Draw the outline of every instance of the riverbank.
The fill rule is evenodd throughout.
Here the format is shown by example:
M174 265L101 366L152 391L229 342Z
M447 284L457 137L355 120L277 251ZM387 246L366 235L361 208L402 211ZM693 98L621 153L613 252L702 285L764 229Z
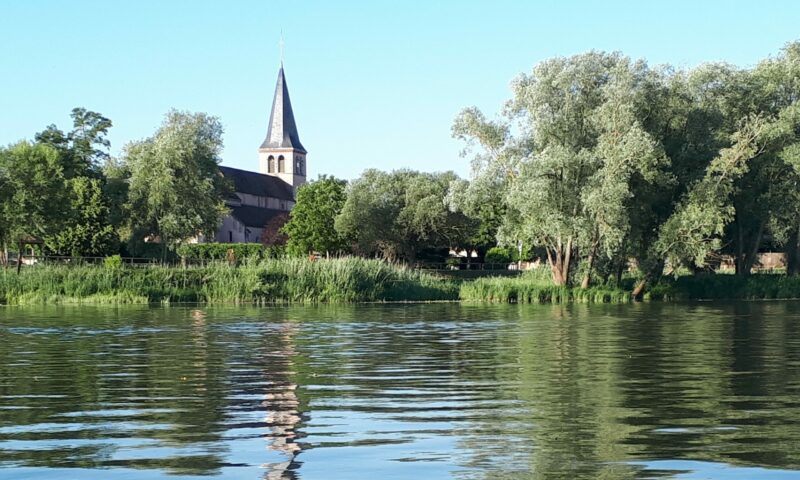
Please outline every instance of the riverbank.
M422 272L369 259L349 258L310 262L304 258L282 258L248 262L234 267L221 263L183 268L166 266L122 267L51 265L27 267L18 276L13 269L0 270L0 304L21 305L25 304L106 303L202 302L211 304L320 303L343 303L385 301L417 301L458 300L458 283Z
M800 277L773 273L753 274L745 278L731 274L704 274L676 277L665 277L645 291L641 300L648 301L734 300L800 299ZM634 301L632 292L635 281L630 277L620 286L595 286L585 289L574 287L554 286L543 272L529 273L516 278L483 278L461 284L460 300L499 303L628 303Z
M517 277L493 277L459 280L374 260L351 257L311 262L303 258L281 258L247 262L234 268L223 262L183 268L164 266L127 267L53 265L26 267L18 276L13 269L0 269L0 305L58 304L137 304L191 302L214 304L334 303L417 301L453 301L503 303L626 303L634 301L631 294L633 278L619 286L595 286L585 289L552 285L545 270L527 272ZM723 274L705 274L675 278L666 277L646 291L642 300L669 301L743 299L800 299L800 278L777 274L755 274L745 278Z

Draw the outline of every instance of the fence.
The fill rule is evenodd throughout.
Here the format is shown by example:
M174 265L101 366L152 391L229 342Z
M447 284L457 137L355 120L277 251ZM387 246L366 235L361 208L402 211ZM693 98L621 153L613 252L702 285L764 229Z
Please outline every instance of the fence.
M499 263L465 262L461 263L443 262L415 262L406 265L410 268L428 271L456 271L460 270L475 271L515 271L520 270L517 263ZM76 266L87 265L102 265L108 257L96 256L83 256L77 257L69 256L23 255L22 262L23 266L46 265L72 265ZM171 259L163 260L156 258L134 257L120 257L123 264L127 266L138 267L161 266L202 266L215 261L213 260L188 258L184 259ZM17 260L16 256L10 255L6 266L17 266ZM523 263L522 270L526 269L528 265ZM225 260L216 260L217 263Z
M41 265L102 265L107 257L97 256L83 256L79 257L67 256L21 255L22 264L26 266ZM163 262L159 259L138 257L121 257L122 263L126 265L138 267L143 266L148 266L170 264L170 262ZM20 258L19 256L9 255L8 262L8 266L16 266Z
M518 263L483 263L479 262L461 263L435 262L417 262L409 265L412 268L422 270L437 270L441 271L460 270L487 271L499 271L518 270Z

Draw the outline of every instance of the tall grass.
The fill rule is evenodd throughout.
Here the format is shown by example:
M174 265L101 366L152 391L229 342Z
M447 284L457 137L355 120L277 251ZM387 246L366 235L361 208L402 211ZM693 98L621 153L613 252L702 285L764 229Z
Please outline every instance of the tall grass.
M471 282L466 282L461 285L460 298L465 301L516 303L627 303L633 300L629 291L610 287L593 287L586 289L554 285L550 282L539 281L522 276L517 278L498 277L481 278Z
M107 268L100 266L44 265L24 268L19 276L12 270L0 270L0 303L11 304L54 303L137 303L162 302L253 303L335 303L407 300L411 301L454 300L458 298L458 287L455 283L421 272L375 260L352 258L311 261L299 258L281 258L252 261L233 267L225 263L216 263L205 266L184 268L155 266L135 268Z
M776 273L759 273L744 277L728 274L705 274L681 276L674 279L666 279L653 287L649 293L650 299L673 300L690 300L701 299L714 300L737 299L751 300L762 299L800 299L800 277Z
M687 275L676 278L666 277L645 292L643 300L679 301L684 300L713 300L738 299L745 300L768 299L800 299L800 277L774 273L760 273L745 277L723 274L709 274ZM490 277L463 283L460 290L460 299L467 301L524 303L562 303L573 302L596 303L626 303L634 300L631 294L633 286L631 282L623 282L623 287L609 286L596 286L586 289L555 286L541 270L513 278Z
M633 300L630 292L620 288L605 286L596 286L586 289L553 285L550 271L546 266L530 270L517 277L489 277L463 283L460 289L460 298L465 301L516 303L626 303Z

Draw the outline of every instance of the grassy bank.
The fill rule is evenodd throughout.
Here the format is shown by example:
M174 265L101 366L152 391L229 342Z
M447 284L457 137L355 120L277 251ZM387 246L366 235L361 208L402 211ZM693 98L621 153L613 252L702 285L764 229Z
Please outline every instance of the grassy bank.
M705 274L681 276L676 279L668 278L662 281L651 289L649 296L655 300L733 300L800 299L800 276L788 276L784 274L767 273L751 274L747 277L741 277L730 274Z
M526 272L518 277L495 277L455 280L374 260L351 258L310 261L303 258L280 258L253 261L234 267L222 262L185 268L156 266L111 268L102 266L39 265L24 268L19 276L13 269L0 270L0 304L56 304L81 303L104 304L168 302L239 303L350 303L354 302L459 300L471 302L525 303L625 303L633 301L631 294L632 278L623 287L597 286L587 289L553 286L546 269ZM644 299L670 301L709 299L800 299L800 278L777 274L755 274L746 278L723 274L664 278L645 293Z
M470 282L466 282L461 285L460 294L461 300L475 302L514 303L624 303L633 301L630 291L617 288L601 286L585 289L553 285L549 278L545 276L540 272L527 272L521 276L513 278L504 277L480 278Z
M800 277L790 277L783 274L762 274L741 277L730 274L706 274L681 276L677 278L666 277L644 292L643 300L664 301L800 299ZM561 287L553 285L547 274L540 272L527 272L518 278L483 278L463 283L460 290L460 298L465 301L516 303L626 303L634 301L632 295L633 279L627 279L622 288L611 286L596 286L586 289L575 287Z
M458 298L458 285L422 272L387 264L381 261L356 258L309 261L303 258L283 258L250 262L236 267L221 263L200 267L179 268L173 267L108 268L100 266L42 265L24 268L19 276L12 269L0 271L0 304L197 302L216 303L338 303L380 301L415 301L454 300Z

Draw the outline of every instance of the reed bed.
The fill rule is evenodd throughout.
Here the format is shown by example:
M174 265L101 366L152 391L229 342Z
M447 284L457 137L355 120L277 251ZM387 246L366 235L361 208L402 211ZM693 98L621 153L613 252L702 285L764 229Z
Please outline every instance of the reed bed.
M634 301L629 291L611 287L593 287L586 289L562 286L557 286L542 280L524 275L516 278L500 277L479 278L471 282L466 282L461 285L460 294L461 300L475 302L506 303L625 303Z
M349 257L311 262L303 258L282 258L251 261L235 266L223 262L185 268L164 266L110 268L101 266L41 265L24 268L19 276L12 269L0 270L0 304L84 303L166 303L179 302L228 303L347 303L352 302L457 300L458 284L425 273L376 260Z
M674 279L666 279L654 286L648 294L650 299L659 300L730 300L734 299L749 300L784 299L800 299L800 276L789 276L778 273L757 273L746 277L737 276L732 274L705 274L681 276Z
M18 276L13 269L0 269L0 304L131 304L191 302L214 304L331 303L458 300L473 302L518 303L625 303L633 301L629 287L597 286L586 289L553 285L545 268L528 272L516 277L487 277L459 282L421 271L372 259L348 257L313 261L303 258L282 258L250 260L234 266L221 262L183 268L171 266L149 266L145 267L53 264L25 267ZM800 299L800 277L762 273L744 277L722 274L691 275L664 279L646 292L643 299L671 301L706 299Z

